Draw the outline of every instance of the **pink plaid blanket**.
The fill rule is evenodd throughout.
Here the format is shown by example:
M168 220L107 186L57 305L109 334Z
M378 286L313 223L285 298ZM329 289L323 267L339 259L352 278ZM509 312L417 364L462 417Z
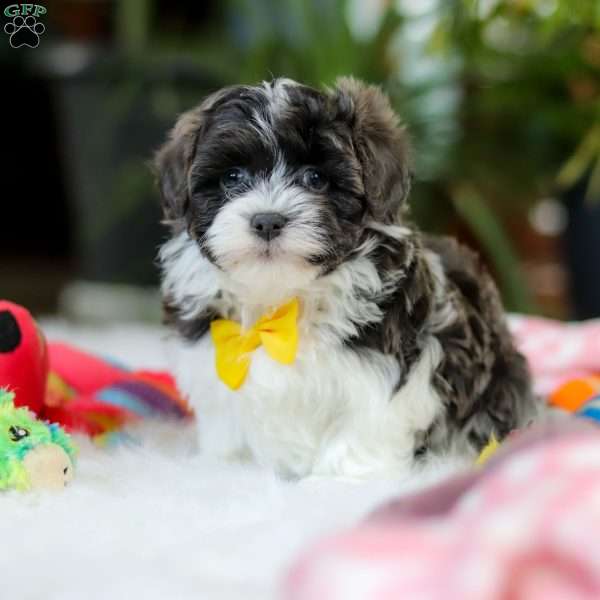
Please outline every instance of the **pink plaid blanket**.
M522 433L500 450L483 469L475 469L416 495L400 499L381 509L353 530L319 542L305 553L291 570L283 588L286 600L523 600L600 600L600 428L582 421L567 422ZM563 325L541 319L514 318L511 325L520 348L529 359L539 392L548 393L566 379L600 372L600 321L579 325Z
M511 330L519 348L527 358L533 375L536 389L540 394L547 395L567 380L600 373L600 320L589 321L582 323L562 323L546 319L514 316L510 320Z

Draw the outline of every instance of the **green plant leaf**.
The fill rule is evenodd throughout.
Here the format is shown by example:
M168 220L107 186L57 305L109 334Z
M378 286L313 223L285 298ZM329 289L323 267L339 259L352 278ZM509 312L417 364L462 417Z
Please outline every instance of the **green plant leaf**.
M511 242L493 211L485 202L475 188L465 185L455 186L452 192L452 199L456 210L462 219L481 244L486 254L493 264L499 280L499 285L504 298L507 309L523 313L533 313L533 304L529 290L517 256Z

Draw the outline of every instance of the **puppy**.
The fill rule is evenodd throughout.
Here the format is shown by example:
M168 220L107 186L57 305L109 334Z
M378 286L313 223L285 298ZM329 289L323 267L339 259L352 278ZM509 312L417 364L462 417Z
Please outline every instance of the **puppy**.
M493 434L499 440L531 419L537 411L524 358L514 349L496 287L473 253L449 239L423 236L407 218L407 198L411 182L408 137L380 89L347 77L323 92L286 79L223 89L180 118L155 160L165 219L172 235L160 251L166 320L181 341L174 360L178 384L197 406L201 445L204 450L226 456L249 456L287 478L310 476L354 478L405 476L436 458L450 455L471 463ZM291 302L297 302L296 349L285 363L275 359L261 336L232 361L245 361L246 371L233 386L219 379L215 357L217 323L236 329L241 336Z

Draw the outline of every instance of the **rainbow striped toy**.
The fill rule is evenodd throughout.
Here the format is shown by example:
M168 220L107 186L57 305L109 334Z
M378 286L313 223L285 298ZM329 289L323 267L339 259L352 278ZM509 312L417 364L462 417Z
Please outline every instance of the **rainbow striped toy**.
M50 368L45 403L44 417L54 422L59 422L72 431L85 431L99 441L109 439L109 434L121 429L127 424L147 418L187 419L193 417L193 412L178 392L173 379L168 373L144 370L132 371L110 360L97 357L63 343L49 343L48 348Z
M143 370L133 371L109 359L98 357L64 343L47 343L42 332L29 312L21 306L5 301L0 301L0 387L16 392L16 405L28 407L38 418L62 425L70 432L85 432L98 441L108 441L126 425L148 418L188 419L193 417L193 412L177 390L174 380L168 372Z

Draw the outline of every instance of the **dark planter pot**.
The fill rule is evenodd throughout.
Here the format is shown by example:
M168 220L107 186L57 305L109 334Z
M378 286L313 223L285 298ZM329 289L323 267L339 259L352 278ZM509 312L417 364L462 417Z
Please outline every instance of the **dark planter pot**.
M585 195L587 187L587 181L582 181L562 196L568 211L568 223L564 239L566 260L569 268L571 292L574 314L576 319L586 319L600 317L600 199L586 200Z
M155 263L156 251L165 234L160 222L161 215L150 164L153 153L163 140L178 113L193 106L209 91L219 86L218 82L184 62L139 63L133 64L119 57L105 56L95 60L75 75L53 77L63 141L65 178L72 210L78 278L89 281L143 285L155 285L158 279Z

